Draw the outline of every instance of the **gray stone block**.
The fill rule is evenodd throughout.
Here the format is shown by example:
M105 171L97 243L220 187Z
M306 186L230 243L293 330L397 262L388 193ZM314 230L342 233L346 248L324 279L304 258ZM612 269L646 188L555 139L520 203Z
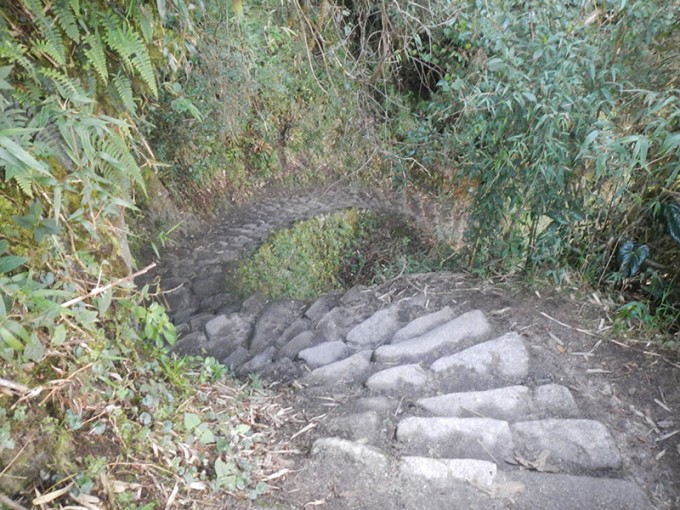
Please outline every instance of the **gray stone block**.
M347 344L351 349L355 351L367 349L372 349L386 342L400 327L398 308L394 306L380 310L364 321L352 328L347 334Z
M419 361L426 357L435 355L442 351L451 351L463 341L467 339L483 336L490 332L491 328L482 311L476 310L464 314L418 337L393 345L384 345L375 350L375 360L384 362L403 361Z
M486 460L503 459L512 455L514 447L513 439L508 422L486 418L467 418L407 417L397 425L397 440L403 444L407 452L427 456L450 458L472 458Z
M399 330L394 335L390 343L395 344L420 336L435 328L440 326L454 319L455 317L454 313L450 306L447 306L440 310L415 319Z
M430 369L435 372L464 370L490 378L499 378L503 381L524 379L528 372L528 353L521 336L516 333L512 332L495 339L479 344L452 355L440 358L431 365Z
M410 364L408 365L402 365L386 369L378 372L369 377L365 384L370 389L374 391L379 391L391 393L420 387L427 383L428 373L417 364Z
M411 457L407 456L400 459L399 470L402 475L423 479L428 481L449 482L454 481L463 482L479 488L491 488L497 479L498 469L496 463L477 459L437 459L426 457Z
M304 378L304 382L312 384L331 384L357 382L363 382L370 370L371 366L370 362L372 351L362 351L349 357L331 364L318 368L314 370Z
M310 331L304 331L293 338L280 349L275 356L276 360L284 358L295 359L299 352L306 348L310 347L314 344L315 334Z
M349 350L345 343L341 341L334 341L332 342L325 342L316 346L307 348L298 353L298 358L305 362L311 368L317 368L337 361L345 358L349 355Z
M312 456L326 455L332 457L341 457L354 463L374 470L385 471L389 468L389 460L388 456L377 448L365 445L357 442L336 438L320 438L314 442L311 452Z
M619 469L622 462L620 454L613 439L605 426L601 423L593 420L573 419L548 419L535 421L519 422L511 425L512 434L519 454L530 460L537 458L545 449L550 452L548 463L557 464L562 470L576 472L583 470Z

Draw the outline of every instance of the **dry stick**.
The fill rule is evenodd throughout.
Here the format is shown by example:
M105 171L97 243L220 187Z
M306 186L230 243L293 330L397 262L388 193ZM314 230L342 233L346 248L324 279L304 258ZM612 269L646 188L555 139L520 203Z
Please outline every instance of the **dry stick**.
M25 507L15 502L9 498L9 497L2 493L0 493L0 504L5 506L12 510L29 510Z
M129 281L143 274L156 267L156 263L153 263L141 270L101 287L97 287L92 290L86 295L75 298L64 303L60 306L69 307L90 297L98 295L113 287L117 286L124 282Z
M30 391L28 387L23 385L6 379L0 378L0 386L21 393L26 393Z
M578 328L573 327L558 320L543 312L539 313L548 319L549 319L562 326L582 333L591 336L596 337L598 336L594 333L590 331L584 329Z

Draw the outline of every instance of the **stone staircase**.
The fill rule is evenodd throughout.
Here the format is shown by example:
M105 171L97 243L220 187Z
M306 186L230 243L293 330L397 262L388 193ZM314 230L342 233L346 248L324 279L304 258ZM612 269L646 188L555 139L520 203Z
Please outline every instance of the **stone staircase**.
M294 389L295 406L308 420L303 432L313 430L311 446L281 488L288 496L279 502L274 496L246 508L429 509L651 509L649 501L632 476L608 427L582 413L571 389L560 383L561 375L545 369L556 365L519 330L501 329L492 317L497 310L474 309L466 302L466 277L452 273L413 275L370 288L357 287L346 292L324 294L311 304L289 300L271 301L255 295L242 302L225 292L225 275L239 259L274 230L297 218L349 207L367 206L356 194L337 199L303 197L296 201L261 203L251 212L242 210L238 224L224 224L209 232L200 244L180 248L159 271L179 337L175 349L178 353L212 355L242 376L251 373Z

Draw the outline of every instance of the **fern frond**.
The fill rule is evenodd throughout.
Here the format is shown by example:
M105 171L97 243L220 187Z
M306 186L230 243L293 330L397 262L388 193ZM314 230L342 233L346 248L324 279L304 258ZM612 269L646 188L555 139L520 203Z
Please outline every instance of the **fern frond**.
M58 65L66 66L66 52L62 37L58 30L54 28L54 20L51 20L44 14L42 4L36 0L22 0L24 5L27 9L41 35L43 36L47 46L50 51L48 54L55 60Z
M121 27L113 21L113 14L109 13L108 12L104 20L105 32L105 40L110 49L118 55L125 69L129 71L133 71L132 57L133 49L128 40L126 34Z
M18 174L13 176L14 181L16 182L18 186L21 190L27 197L31 198L33 197L32 186L32 180L27 176Z
M146 46L139 35L132 30L128 30L130 39L134 50L134 55L132 61L136 70L152 93L155 99L158 97L158 91L156 83L156 78Z
M84 42L90 46L84 50L84 52L89 62L95 70L97 74L104 84L105 86L108 82L109 75L108 73L106 56L105 54L103 45L98 33L91 33L84 37Z
M57 20L59 24L65 33L71 40L77 44L80 42L80 31L77 24L76 15L79 11L74 11L70 5L63 0L58 1L52 6Z
M61 56L58 49L47 39L43 39L33 43L31 50L34 55L39 56L42 54L47 56L51 58L57 66L58 65L62 66L65 65L60 62Z
M144 39L145 43L151 43L153 36L153 26L154 22L151 14L146 6L142 5L138 5L137 9L134 10L133 17Z
M68 0L69 5L76 16L80 16L80 0Z
M40 71L43 75L52 81L62 97L81 103L89 101L79 82L62 72L55 69L47 68L42 68Z
M0 43L0 60L4 60L12 64L17 64L27 71L32 78L36 76L34 64L26 56L28 49L23 45L17 42L7 39Z
M126 70L130 72L136 72L152 93L154 97L158 97L158 93L155 76L148 51L140 35L129 25L123 28L108 18L105 22L106 34L106 41L109 47L118 55Z
M124 182L123 189L128 189L132 181L143 187L143 179L141 170L129 150L124 140L114 132L110 130L108 138L103 141L99 155L106 163L102 169L102 175L113 182ZM110 174L111 169L118 171L117 178L113 178Z
M129 79L121 73L118 73L113 79L113 83L117 93L123 104L128 112L135 114L136 110L136 106L133 95L132 85Z

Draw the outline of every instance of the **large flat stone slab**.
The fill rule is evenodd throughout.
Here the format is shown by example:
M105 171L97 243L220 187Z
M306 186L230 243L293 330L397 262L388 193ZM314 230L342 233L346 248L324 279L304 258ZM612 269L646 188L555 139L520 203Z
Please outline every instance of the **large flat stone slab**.
M252 330L253 318L239 313L232 313L228 315L219 315L205 324L205 331L211 346L219 344L223 352L229 353L240 347L245 347Z
M395 344L420 336L454 319L455 317L454 313L450 306L446 307L436 312L431 313L415 319L399 330L394 335L390 343Z
M365 383L366 387L372 390L387 393L393 393L411 390L425 385L428 379L428 373L419 364L409 364L390 368L374 373Z
M375 352L375 361L388 362L400 362L417 361L434 356L444 351L452 352L464 340L483 336L491 332L491 327L483 313L477 309L466 313L420 336L396 344L386 345L377 348Z
M576 416L578 411L571 392L564 386L550 384L531 390L525 386L512 386L483 391L477 391L454 393L419 399L415 404L435 416L466 417L478 416L511 421L525 421L529 417L540 418Z
M547 419L534 421L520 422L510 425L518 454L531 461L538 457L544 451L549 451L548 464L556 465L563 471L578 473L585 470L619 469L622 463L620 454L612 437L605 426L601 423L593 420L575 419Z
M486 418L451 418L429 417L409 417L402 420L397 427L397 440L403 444L408 453L439 458L469 458L493 461L502 459L511 456L514 447L513 438L508 422Z
M356 464L376 470L381 471L387 471L389 464L389 457L378 449L358 442L337 438L320 438L314 442L311 452L313 456L325 455L331 457L340 457L346 460L349 460Z
M362 351L347 358L316 369L304 377L304 382L310 384L335 384L340 383L363 382L370 371L371 365L370 359L373 351Z
M341 341L334 341L332 342L325 342L315 346L307 348L299 352L298 358L305 362L309 368L317 368L338 361L347 357L349 353L349 349L345 343Z
M498 385L511 381L520 381L528 375L529 357L528 352L520 335L512 332L498 338L481 343L452 355L439 358L429 368L434 372L449 372L460 375L471 374L483 381L498 380Z
M569 510L649 510L653 508L643 491L636 485L630 481L607 478L558 474L551 474L528 471L508 473L507 478L524 485L524 489L513 497L514 508L544 510L542 509Z
M399 312L397 306L393 306L380 310L364 321L355 326L347 333L346 340L348 346L355 351L368 349L372 349L383 344L392 337L395 332L400 328L401 324L399 320Z
M475 459L436 459L429 457L416 457L404 456L399 463L399 470L401 474L410 477L416 477L427 481L448 482L454 481L463 482L479 488L491 488L496 480L498 471L496 463Z

